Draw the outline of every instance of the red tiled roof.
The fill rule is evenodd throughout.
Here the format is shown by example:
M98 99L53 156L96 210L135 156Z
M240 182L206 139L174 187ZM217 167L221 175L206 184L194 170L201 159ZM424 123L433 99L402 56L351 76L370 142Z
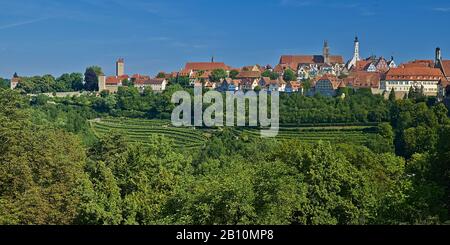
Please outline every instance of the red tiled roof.
M144 84L150 84L159 85L163 83L166 79L164 78L153 78L151 79L146 80L145 79Z
M429 80L436 81L440 80L443 75L440 69L436 68L424 67L403 67L405 66L397 68L393 68L388 71L386 75L386 80L399 80L403 81L420 80Z
M278 73L282 73L283 72L287 69L290 69L294 71L297 71L298 67L298 64L294 63L290 63L288 64L279 64L275 66L274 71L274 72Z
M370 65L372 64L372 60L359 60L361 61L357 61L354 69L357 71L363 71L367 70Z
M335 64L343 64L345 63L344 60L343 56L329 56L330 63Z
M441 62L444 73L446 77L450 77L450 60L442 60L442 62Z
M299 64L311 64L324 63L324 57L321 55L282 55L280 59L280 64L285 64L294 63L298 65ZM342 56L329 56L329 62L333 64L338 63L343 64L344 60Z
M142 75L138 74L134 74L131 78L131 79L135 85L136 84L141 85L145 83L143 82L150 79L150 76Z
M186 64L185 69L186 70L201 71L199 70L207 71L211 71L217 69L231 70L230 69L230 67L226 65L222 62L190 62Z
M118 78L120 77L113 76L108 76L106 79L106 84L109 85L117 85L121 83L122 81L122 80Z
M118 79L122 80L120 81L131 78L127 75L120 75L122 76L118 76Z
M242 71L251 71L256 67L258 71L261 71L261 66L259 65L253 65L249 66L245 66L240 69Z
M332 85L333 89L335 89L335 90L340 87L340 86L343 81L337 78L337 77L330 74L326 74L321 77L317 79L315 83L317 83L319 81L330 81ZM345 85L344 86L345 88Z
M283 55L280 59L280 64L288 64L292 63L299 64L308 64L319 63L323 63L323 57L319 56L307 55Z
M120 84L123 80L128 80L129 78L129 76L127 75L123 75L119 76L108 76L106 79L106 84L109 85L116 85Z
M426 67L433 68L434 66L434 61L432 60L416 60L403 64L401 64L400 67L411 67L409 68L418 67Z
M346 84L350 85L354 88L379 88L380 86L381 74L376 72L370 72L358 71L360 72L355 72L351 74L345 79L343 80L347 83Z
M189 76L191 71L192 70L182 69L178 74L181 76Z
M286 84L286 83L283 78L280 77L274 80L271 80L269 77L268 84L280 85L285 84Z
M281 84L285 84L287 83L283 80L284 79L280 77L277 79L273 80L268 77L262 77L263 82L264 80L264 85L267 86L272 85L270 84L275 84L275 85L279 84L283 85Z
M207 79L211 76L211 72L209 71L203 71L202 73L198 72L194 72L191 77L192 78L197 78L202 79L200 78Z
M241 71L237 76L237 78L260 78L261 76L261 72L257 71Z

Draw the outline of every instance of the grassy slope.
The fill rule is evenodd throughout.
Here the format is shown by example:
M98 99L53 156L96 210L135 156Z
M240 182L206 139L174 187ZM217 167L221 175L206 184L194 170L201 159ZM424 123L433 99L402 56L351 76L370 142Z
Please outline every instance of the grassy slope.
M195 148L203 146L207 142L211 129L198 129L191 127L180 128L171 126L170 121L133 119L123 118L105 118L100 120L91 121L92 127L97 136L108 134L113 130L123 132L127 137L130 142L146 142L151 135L163 135L174 140L175 144L180 147L189 148ZM296 139L307 142L314 142L320 140L329 141L335 143L348 143L363 144L368 140L373 133L371 133L372 126L321 126L317 127L281 127L278 134L277 139L281 140L290 139ZM259 129L253 128L234 128L233 130L239 133L244 133L250 137L259 137L260 133Z

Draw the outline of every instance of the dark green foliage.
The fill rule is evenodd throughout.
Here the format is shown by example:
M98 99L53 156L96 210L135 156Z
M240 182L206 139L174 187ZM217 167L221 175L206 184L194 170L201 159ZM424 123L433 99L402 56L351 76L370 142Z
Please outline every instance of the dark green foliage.
M286 82L295 81L297 78L296 74L295 73L295 72L290 69L288 69L284 71L283 78Z
M221 69L216 69L212 71L210 78L212 82L218 82L227 77L227 72L225 70Z
M239 71L235 70L231 70L233 71L230 71L229 77L233 79L235 79L239 73Z
M267 70L262 73L262 77L268 77L273 80L277 79L279 76L279 74L275 72L269 71L271 70Z
M178 77L169 79L169 84L174 85L180 85L185 88L190 86L190 78L187 76L176 76Z
M308 123L358 123L381 122L385 122L389 120L389 107L387 103L382 97L369 94L365 91L359 89L356 93L348 95L344 100L337 98L333 98L317 95L313 97L306 97L299 94L285 95L281 95L281 100L280 112L282 124L297 125Z
M84 89L82 74L80 73L72 73L70 74L65 74L55 79L53 76L49 75L29 77L22 77L17 87L18 90L22 90L26 93L33 93L31 94L42 93L65 92L80 91Z
M0 78L0 88L5 88L3 89L8 88L10 87L10 81L2 78Z
M147 90L142 94L133 88L123 86L116 95L104 93L99 97L87 96L68 98L50 98L41 95L32 99L14 91L0 89L0 186L0 224L273 224L441 224L449 220L450 160L450 129L447 109L441 104L422 102L418 100L385 101L379 96L368 95L366 91L359 91L344 99L328 98L320 96L309 98L292 95L282 97L282 119L286 123L364 123L375 122L378 126L366 127L374 138L366 145L341 144L319 141L306 143L292 139L281 140L252 137L251 131L226 128L210 130L202 145L194 150L178 147L176 142L203 137L192 128L159 130L174 141L152 132L147 139L131 142L120 123L113 124L106 119L100 123L96 118L116 114L128 114L140 117L163 117L173 109L169 97L182 86L173 85L165 92L159 95ZM109 123L117 128L98 138L92 136L89 119L96 128ZM160 120L140 120L124 126L130 132L142 130L141 124L157 124ZM290 134L289 127L279 134Z
M84 89L88 91L97 91L99 90L98 83L98 76L103 75L103 73L100 67L96 66L91 66L86 69L84 76L85 76L85 80Z

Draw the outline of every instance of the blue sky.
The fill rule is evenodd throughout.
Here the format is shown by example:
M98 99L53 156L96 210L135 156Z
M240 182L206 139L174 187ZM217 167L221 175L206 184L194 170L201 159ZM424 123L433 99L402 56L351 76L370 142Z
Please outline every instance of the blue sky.
M154 75L159 71L173 71L181 69L186 61L209 61L214 54L216 61L223 61L234 67L253 64L276 64L281 54L320 54L324 39L329 40L332 54L341 54L348 60L352 54L354 35L360 36L362 56L369 56L373 54L386 57L395 56L398 61L414 59L432 59L435 47L441 46L444 58L450 58L450 2L446 0L373 0L369 1L343 0L230 0L226 1L204 0L0 0L0 59L0 76L10 78L15 71L22 75L35 75L52 74L56 76L68 72L83 72L88 65L100 65L107 74L114 74L114 61L119 57L125 57L127 73L131 74L138 73Z

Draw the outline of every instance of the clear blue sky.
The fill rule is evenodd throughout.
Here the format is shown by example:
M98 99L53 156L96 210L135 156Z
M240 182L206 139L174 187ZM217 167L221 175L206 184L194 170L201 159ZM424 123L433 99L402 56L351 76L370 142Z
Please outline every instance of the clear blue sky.
M446 0L370 0L340 0L230 0L226 1L204 0L0 0L0 59L0 76L10 78L15 71L22 75L35 75L52 74L56 76L68 72L83 72L88 65L100 65L107 74L114 74L114 61L119 57L125 57L127 74L139 73L154 75L160 70L169 71L179 70L188 61L209 61L213 54L217 61L223 61L234 67L253 64L276 64L281 54L320 54L324 38L329 41L332 53L343 55L347 60L352 54L354 35L360 36L362 56L374 54L387 57L394 55L399 62L411 59L433 59L435 47L440 46L443 50L444 58L450 58L450 2Z

